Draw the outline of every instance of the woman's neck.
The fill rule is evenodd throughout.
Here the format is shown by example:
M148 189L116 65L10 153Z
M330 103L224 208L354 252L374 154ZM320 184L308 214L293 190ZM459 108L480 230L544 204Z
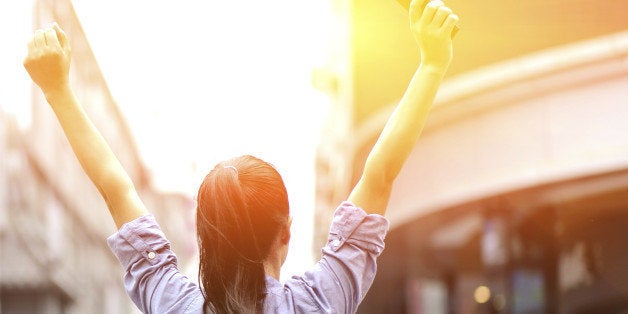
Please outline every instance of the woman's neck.
M273 263L269 263L269 262L267 259L264 263L264 269L265 275L272 277L278 280L279 280L280 276L280 271L281 265L277 266Z
M278 240L274 244L268 257L264 260L263 265L265 274L274 278L280 281L280 274L281 268L287 256L288 249L288 245L287 241L284 243Z

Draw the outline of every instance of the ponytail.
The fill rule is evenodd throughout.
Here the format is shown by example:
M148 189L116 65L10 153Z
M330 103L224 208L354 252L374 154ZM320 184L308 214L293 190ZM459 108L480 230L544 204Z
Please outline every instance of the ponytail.
M205 310L211 310L218 313L250 313L263 311L263 302L266 289L264 266L263 262L269 255L271 246L288 214L288 203L286 190L280 175L270 164L251 156L243 156L219 164L207 175L198 191L197 228L200 260L199 267L199 280L205 300Z

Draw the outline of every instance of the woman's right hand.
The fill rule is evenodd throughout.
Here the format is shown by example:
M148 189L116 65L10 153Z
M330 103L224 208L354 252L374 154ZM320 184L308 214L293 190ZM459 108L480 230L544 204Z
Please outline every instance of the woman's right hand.
M421 58L421 65L435 67L442 70L446 70L451 61L453 52L452 43L452 32L459 19L457 15L441 1L439 0L430 1L423 10L424 0L413 0L409 10L411 29L416 40L420 48Z

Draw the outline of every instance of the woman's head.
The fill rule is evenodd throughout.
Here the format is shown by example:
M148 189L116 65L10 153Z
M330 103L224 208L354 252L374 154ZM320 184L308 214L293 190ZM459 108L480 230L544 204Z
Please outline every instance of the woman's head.
M278 241L284 241L282 234L289 222L289 209L287 192L281 176L272 165L252 156L245 155L217 164L205 178L199 189L197 199L197 227L200 257L199 275L206 301L217 312L245 312L261 310L265 284L264 262L275 255Z

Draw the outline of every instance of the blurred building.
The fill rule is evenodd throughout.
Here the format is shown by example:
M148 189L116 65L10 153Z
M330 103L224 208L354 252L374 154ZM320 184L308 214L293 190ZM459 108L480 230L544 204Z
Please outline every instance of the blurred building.
M80 167L52 112L38 89L33 87L31 95L24 95L24 103L32 102L32 120L28 129L18 127L13 117L0 112L0 174L0 313L130 313L134 307L124 291L122 283L123 270L104 240L116 230L104 202ZM71 79L78 98L114 151L131 177L145 204L161 223L179 257L179 265L186 265L193 256L196 245L193 230L193 201L181 195L159 192L153 188L125 121L109 91L75 13L69 0L34 0L33 28L45 27L52 21L58 21L71 40L73 59Z
M628 236L628 14L626 1L508 1L484 0L480 1L452 1L448 3L461 18L461 30L455 41L455 56L420 141L396 181L386 215L392 223L376 279L359 312L365 313L625 313L628 309L628 251L623 243ZM325 239L333 208L346 197L359 178L366 157L419 62L418 51L410 33L405 11L392 0L335 1L338 31L329 66L315 75L314 82L336 100L325 136L317 154L317 248Z

